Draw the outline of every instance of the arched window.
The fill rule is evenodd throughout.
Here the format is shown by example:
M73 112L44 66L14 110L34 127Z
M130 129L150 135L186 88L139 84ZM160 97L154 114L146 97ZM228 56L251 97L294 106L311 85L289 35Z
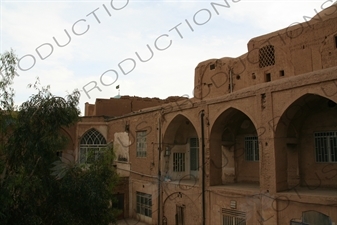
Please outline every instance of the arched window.
M101 133L95 129L91 129L85 133L81 139L80 143L80 147L79 162L82 163L89 163L95 161L93 160L97 160L100 155L106 148L107 144L105 139Z

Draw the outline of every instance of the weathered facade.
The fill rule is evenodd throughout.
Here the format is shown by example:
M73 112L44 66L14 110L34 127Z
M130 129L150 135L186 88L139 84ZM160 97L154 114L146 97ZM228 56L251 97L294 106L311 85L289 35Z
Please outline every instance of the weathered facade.
M77 160L85 160L86 151L112 143L116 154L116 169L125 182L117 191L124 217L132 217L151 224L225 224L337 224L337 37L337 5L335 4L318 14L309 21L249 40L247 53L237 58L212 59L199 63L195 70L195 96L191 99L170 98L166 100L123 97L119 99L97 100L95 105L86 104L85 116L69 133L72 141L67 152ZM83 141L88 135L102 141L93 144Z

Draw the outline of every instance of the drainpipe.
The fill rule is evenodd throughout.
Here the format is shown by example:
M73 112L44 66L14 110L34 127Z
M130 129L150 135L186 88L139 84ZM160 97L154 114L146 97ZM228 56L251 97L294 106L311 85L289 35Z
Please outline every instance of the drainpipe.
M161 225L162 223L162 219L161 215L162 211L161 202L161 152L162 146L161 139L161 119L159 116L158 121L158 210L157 214L158 218L158 225Z
M205 155L205 149L204 132L204 110L202 110L200 115L201 123L201 139L202 157L201 155L202 163L202 224L205 225L205 189Z

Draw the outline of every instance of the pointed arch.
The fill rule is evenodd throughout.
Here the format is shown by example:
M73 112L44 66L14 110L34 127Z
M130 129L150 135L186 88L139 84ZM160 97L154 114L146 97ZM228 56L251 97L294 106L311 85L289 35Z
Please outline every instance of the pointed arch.
M74 143L73 139L70 134L69 131L64 128L61 128L60 130L61 134L65 134L64 135L68 140L68 142L66 148L69 149L73 149L74 147Z
M276 175L277 191L283 191L295 186L310 187L336 187L337 177L333 177L330 179L326 179L327 175L327 171L337 169L337 162L336 158L323 157L322 160L318 158L322 152L333 155L337 154L337 103L328 98L315 94L304 94L288 105L288 106L276 122L276 127L274 135L274 145L276 162Z
M231 183L259 183L259 157L262 147L259 143L257 130L252 120L245 113L238 109L231 107L222 112L217 118L212 126L209 140L210 144L210 186Z
M80 147L79 162L82 163L93 162L91 161L97 160L101 152L105 150L107 145L106 139L104 137L99 131L93 128L91 128L91 129L86 132L85 132L80 141Z
M57 156L62 158L62 160L66 160L70 162L74 162L75 161L74 150L74 144L73 139L70 133L66 128L62 127L60 130L60 136L65 139L66 142L64 148L57 152Z
M164 137L164 143L166 143L169 145L175 145L187 143L187 138L184 136L180 135L182 130L188 129L190 133L191 131L196 136L198 135L194 125L190 119L185 115L181 114L177 114L169 123L165 132ZM174 137L171 135L175 135Z
M186 116L179 114L172 119L167 128L164 135L163 142L163 157L166 157L165 163L166 164L162 166L166 176L173 180L187 179L191 179L193 180L199 178L200 166L200 161L199 140L197 132L194 126L190 120Z

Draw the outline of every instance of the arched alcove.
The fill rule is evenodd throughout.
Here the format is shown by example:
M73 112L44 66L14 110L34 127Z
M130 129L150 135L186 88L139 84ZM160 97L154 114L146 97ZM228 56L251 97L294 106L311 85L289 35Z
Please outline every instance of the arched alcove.
M275 131L275 143L276 173L277 191L287 190L297 186L306 187L311 189L322 188L337 187L337 175L333 172L337 170L337 107L336 102L321 96L312 94L306 94L290 104L279 119Z
M218 185L232 183L259 183L259 156L261 151L255 126L251 119L244 113L238 109L230 108L222 113L215 121L211 131L210 138L210 185Z
M163 172L166 179L175 180L194 180L198 179L199 175L200 168L199 139L195 128L190 120L186 117L182 115L177 115L169 124L165 132L163 140L163 153L164 165Z

